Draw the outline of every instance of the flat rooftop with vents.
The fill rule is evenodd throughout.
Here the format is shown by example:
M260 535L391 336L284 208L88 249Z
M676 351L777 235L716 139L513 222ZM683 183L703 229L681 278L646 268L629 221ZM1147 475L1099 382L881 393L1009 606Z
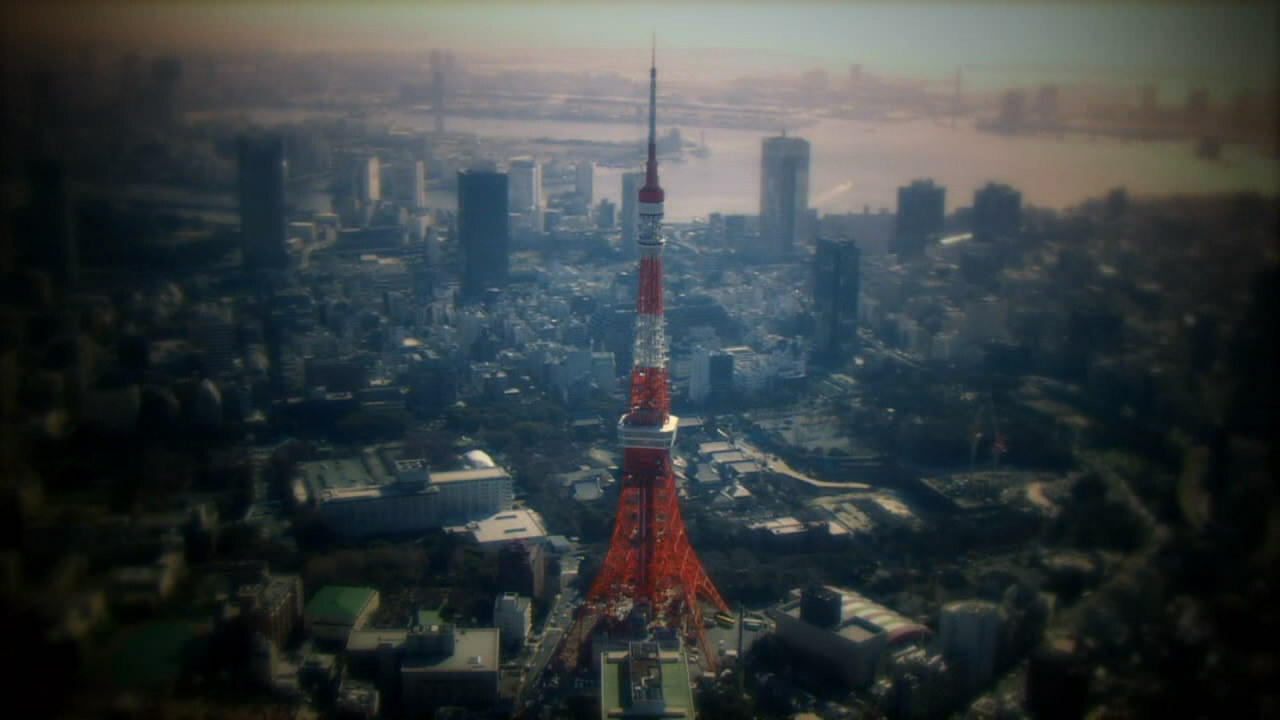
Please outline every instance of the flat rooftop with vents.
M458 526L446 527L447 532L469 534L478 545L491 546L514 540L520 540L541 542L546 539L547 533L542 517L532 509L522 508L497 513L489 517Z
M695 716L688 667L680 650L663 650L656 641L631 642L627 650L606 652L601 662L601 719L620 718L656 718L691 719Z

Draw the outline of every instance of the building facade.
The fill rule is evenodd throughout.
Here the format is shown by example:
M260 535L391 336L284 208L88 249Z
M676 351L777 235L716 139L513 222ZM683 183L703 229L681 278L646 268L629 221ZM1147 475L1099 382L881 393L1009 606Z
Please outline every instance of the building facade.
M823 238L818 240L814 264L815 360L830 366L841 366L857 348L857 324L860 287L860 249L853 241Z
M957 670L963 688L970 693L986 685L993 678L1001 631L1004 621L1003 613L1000 607L993 603L981 601L962 601L945 605L940 613L939 628L939 637L942 654L947 663Z
M541 229L539 220L542 207L542 166L532 157L524 156L508 160L509 189L508 194L508 211L518 217L522 228Z
M242 616L253 631L260 633L270 641L276 650L282 650L286 647L293 632L298 628L303 616L303 589L300 576L295 575L269 576L262 582L241 586L237 592L237 598Z
M767 259L778 259L787 255L806 241L809 189L810 144L804 139L784 136L765 138L762 147L761 186L760 199L760 242L759 255Z
M465 170L458 173L458 239L463 255L462 295L466 299L478 299L487 288L503 287L507 284L509 267L508 175L488 170Z
M407 716L416 717L429 713L439 707L449 705L486 709L497 702L499 690L499 655L500 631L492 628L455 628L446 624L412 630L405 641L400 671L402 709Z
M241 231L242 262L246 269L255 270L282 269L286 263L286 237L285 182L287 170L283 141L277 137L250 138L241 137L238 144L238 190Z
M532 626L531 603L530 598L521 596L513 592L507 592L496 596L494 608L494 624L500 632L504 646L511 648L519 648L525 643L531 631Z
M836 677L854 688L866 688L873 679L877 664L886 648L894 648L927 637L929 633L927 629L851 590L829 586L815 586L792 592L792 599L768 611L781 640L816 666L825 667Z
M575 167L575 192L579 197L580 201L587 207L592 206L593 198L594 163L587 161L578 163Z
M945 217L945 188L934 184L932 180L914 180L912 184L898 189L898 205L894 231L893 251L902 258L919 257L930 240L941 234Z
M637 201L639 189L645 183L645 174L641 172L628 172L622 174L621 179L622 184L621 209L622 247L625 254L632 257L635 253L636 237L638 218L638 206Z
M974 197L972 226L975 240L988 242L1000 238L1015 237L1019 230L1021 219L1021 194L1008 185L990 183L975 192Z
M360 166L359 185L360 199L363 205L373 205L381 201L381 164L377 155L364 158Z
M319 513L331 527L347 538L369 537L374 535L418 532L451 524L461 524L482 519L511 508L513 497L512 478L504 469L494 467L430 473L426 482L402 475L399 482L385 485L324 489L319 496Z

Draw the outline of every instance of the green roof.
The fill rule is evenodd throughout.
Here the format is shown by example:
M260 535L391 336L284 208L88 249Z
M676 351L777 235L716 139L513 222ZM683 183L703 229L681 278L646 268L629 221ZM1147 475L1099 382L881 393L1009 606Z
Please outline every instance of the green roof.
M187 622L162 621L150 623L127 631L111 656L111 671L116 687L129 688L167 682L178 676L186 663L188 648L197 635L195 624Z
M660 656L661 662L663 701L669 711L683 711L687 713L686 717L695 717L688 667L680 656L665 650ZM602 720L607 720L611 711L617 709L627 710L631 704L629 696L628 662L623 655L611 653L606 657L602 675L601 702Z
M306 605L305 612L306 616L321 616L329 618L343 618L354 622L375 592L373 588L340 586L326 586L319 589Z

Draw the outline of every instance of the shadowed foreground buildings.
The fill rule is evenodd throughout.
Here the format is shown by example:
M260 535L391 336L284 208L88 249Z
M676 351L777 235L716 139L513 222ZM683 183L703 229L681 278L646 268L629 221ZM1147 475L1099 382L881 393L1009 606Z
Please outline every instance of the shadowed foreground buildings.
M404 717L423 717L444 706L459 706L478 710L491 707L498 702L499 690L500 630L493 628L461 628L445 623L424 623L420 613L407 629L364 629L350 633L344 652L352 676L363 678L373 683L400 708Z
M241 226L242 261L245 268L252 270L284 269L287 261L286 246L285 180L287 170L283 141L277 137L254 138L241 137L238 146L238 185Z
M463 256L462 294L464 298L473 299L480 297L487 288L505 286L508 280L509 258L508 175L492 170L472 169L458 172L458 237Z

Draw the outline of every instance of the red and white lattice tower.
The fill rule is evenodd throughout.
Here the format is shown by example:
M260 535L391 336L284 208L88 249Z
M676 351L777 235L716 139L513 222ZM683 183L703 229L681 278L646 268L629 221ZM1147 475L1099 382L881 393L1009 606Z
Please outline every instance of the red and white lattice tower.
M648 150L645 185L638 191L638 225L639 275L629 411L619 421L618 432L624 448L621 494L611 542L605 560L562 647L560 659L571 667L576 665L585 642L599 624L620 624L635 609L643 609L651 625L675 628L699 644L710 662L715 658L706 641L702 619L703 599L725 613L729 610L692 549L681 515L672 469L671 449L675 441L678 417L671 415L663 314L662 261L663 238L661 233L664 193L659 184L656 153L656 56L651 68Z

